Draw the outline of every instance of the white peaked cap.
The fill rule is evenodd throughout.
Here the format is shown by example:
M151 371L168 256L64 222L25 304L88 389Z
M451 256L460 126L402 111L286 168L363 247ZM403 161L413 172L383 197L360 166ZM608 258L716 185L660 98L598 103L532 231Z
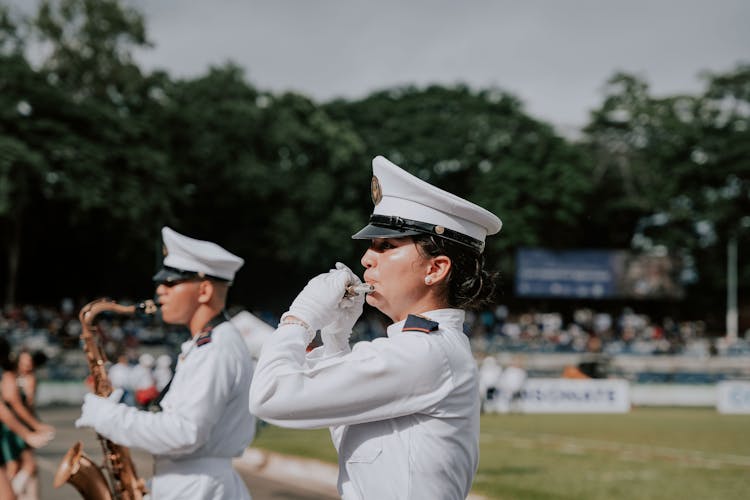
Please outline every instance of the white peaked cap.
M236 273L244 263L243 259L231 253L220 246L212 242L191 238L181 234L166 226L161 229L166 254L163 262L163 266L183 271L192 272L229 281L233 280Z
M382 156L377 156L372 161L373 173L372 194L375 205L369 226L352 237L356 239L407 236L423 233L431 234L462 243L482 251L486 236L499 232L502 226L501 220L491 212L475 204L432 185L407 172ZM406 220L405 224L399 221L384 220L384 217L398 218ZM419 223L410 225L409 221Z
M167 354L162 354L157 357L156 362L156 366L162 368L170 367L172 362L172 361L171 357Z
M254 315L247 311L241 311L230 319L232 323L240 333L252 357L256 359L259 357L262 347L266 339L274 332L274 328L263 321Z
M153 367L155 360L154 356L148 353L145 353L140 355L139 360L139 364L143 366L148 368Z

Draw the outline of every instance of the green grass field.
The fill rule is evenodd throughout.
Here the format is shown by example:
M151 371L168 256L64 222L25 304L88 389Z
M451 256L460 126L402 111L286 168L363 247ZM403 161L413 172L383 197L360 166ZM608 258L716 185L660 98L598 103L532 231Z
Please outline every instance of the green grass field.
M731 499L750 498L750 416L722 416L712 409L638 408L624 415L483 415L480 440L481 456L473 491L493 499ZM266 426L260 432L253 446L284 453L316 458L336 463L336 455L326 430L296 431Z

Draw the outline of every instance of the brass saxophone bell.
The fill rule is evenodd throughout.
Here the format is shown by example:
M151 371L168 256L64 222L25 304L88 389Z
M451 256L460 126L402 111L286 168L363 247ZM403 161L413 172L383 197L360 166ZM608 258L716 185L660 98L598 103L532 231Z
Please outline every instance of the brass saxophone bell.
M53 487L58 488L68 482L77 489L84 499L112 500L112 494L110 490L109 484L99 468L83 451L83 445L81 441L78 441L70 448L59 465L54 477Z

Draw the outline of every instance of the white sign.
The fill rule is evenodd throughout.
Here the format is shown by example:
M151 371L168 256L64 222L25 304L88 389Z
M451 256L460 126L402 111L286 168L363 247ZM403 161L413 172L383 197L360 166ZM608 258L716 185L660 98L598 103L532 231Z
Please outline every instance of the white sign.
M590 380L529 378L522 388L520 400L515 407L523 413L627 413L630 409L629 385L626 380L616 379L588 379Z
M717 410L723 414L750 414L750 382L740 381L721 381L717 387Z

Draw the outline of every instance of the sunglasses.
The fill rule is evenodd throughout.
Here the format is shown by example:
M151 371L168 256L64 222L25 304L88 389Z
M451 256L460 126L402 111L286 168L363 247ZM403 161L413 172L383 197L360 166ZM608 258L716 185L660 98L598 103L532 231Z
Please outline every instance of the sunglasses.
M163 285L170 288L183 283L194 282L200 282L205 280L207 278L202 278L197 276L195 277L185 278L170 280L161 281L156 283L156 287Z

